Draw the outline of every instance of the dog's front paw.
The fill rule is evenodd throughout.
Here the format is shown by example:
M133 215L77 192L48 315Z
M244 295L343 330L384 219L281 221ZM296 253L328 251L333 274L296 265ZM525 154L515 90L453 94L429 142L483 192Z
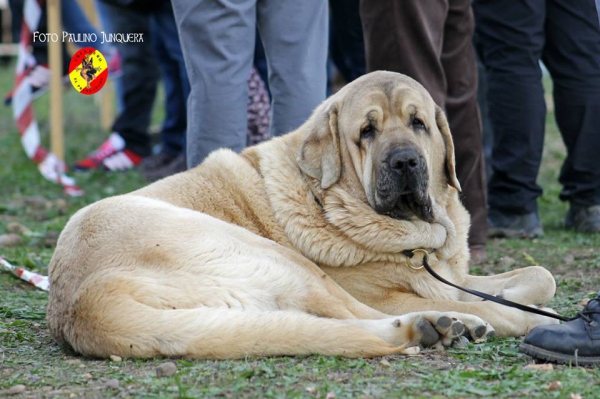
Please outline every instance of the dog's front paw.
M472 315L453 312L444 313L442 312L424 312L417 315L414 321L414 326L415 338L412 344L416 344L426 347L449 347L456 341L465 336L472 338L475 342L483 342L489 337L495 336L495 332L492 326L478 317Z

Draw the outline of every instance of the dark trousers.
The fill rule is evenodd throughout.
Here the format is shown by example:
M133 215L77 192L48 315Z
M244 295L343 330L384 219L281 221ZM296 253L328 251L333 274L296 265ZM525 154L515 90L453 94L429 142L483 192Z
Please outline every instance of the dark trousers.
M121 57L123 74L122 83L122 108L113 125L112 129L120 134L125 141L128 149L142 156L147 156L150 152L150 138L148 132L159 76L156 56L153 51L151 40L150 16L146 13L122 7L108 5L107 9L114 31L121 33L142 33L144 40L139 43L115 43Z
M359 6L360 0L329 0L330 10L330 35L329 50L331 59L346 82L350 82L365 74L365 57L364 42L361 21L359 11Z
M487 0L475 0L474 5L481 58L487 70L489 111L494 133L492 160L492 176L489 183L489 206L507 213L520 214L537 212L537 199L543 192L536 182L542 155L546 115L542 77L539 61L543 60L553 79L554 89L555 118L567 149L567 155L558 179L564 187L559 198L584 206L600 204L600 68L600 30L595 0L514 0L510 2Z
M469 246L477 246L486 244L487 216L485 180L485 173L482 150L481 125L477 101L477 68L472 43L474 24L470 0L402 0L375 1L361 0L361 16L366 47L367 70L388 70L403 73L415 79L427 89L437 104L446 110L455 144L457 174L463 190L463 201L471 216L471 227L469 237Z
M173 154L179 154L185 147L185 140L187 113L186 104L190 89L171 4L167 2L157 9L145 12L122 7L109 6L111 11L111 24L115 31L121 33L143 33L144 42L116 44L122 59L123 76L122 83L122 109L113 125L113 130L117 132L124 138L127 148L143 157L150 153L150 138L148 133L159 76L159 65L162 73L165 90L165 118L161 131L161 140L164 150Z

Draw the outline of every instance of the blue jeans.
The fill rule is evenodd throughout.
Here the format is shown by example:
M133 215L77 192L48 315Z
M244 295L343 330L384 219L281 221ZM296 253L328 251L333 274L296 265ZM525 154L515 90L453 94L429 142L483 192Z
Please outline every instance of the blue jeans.
M190 86L186 71L185 64L171 5L167 3L157 11L152 13L151 20L152 44L161 69L165 93L165 117L161 132L162 151L175 156L185 151L186 139L187 115L187 101L190 91Z
M110 8L111 6L99 0L95 0L95 4L98 15L102 29L107 33L116 33L111 16L111 12ZM113 80L115 86L117 105L117 109L119 113L123 108L123 80L121 76Z

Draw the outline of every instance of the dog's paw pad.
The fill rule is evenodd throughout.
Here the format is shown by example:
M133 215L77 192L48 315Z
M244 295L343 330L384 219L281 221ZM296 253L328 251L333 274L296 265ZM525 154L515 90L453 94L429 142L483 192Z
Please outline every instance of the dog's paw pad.
M488 328L484 325L479 325L472 333L472 337L473 335L474 340L478 340L484 337L486 333L487 329Z
M416 326L421 334L421 338L420 343L423 347L429 347L433 345L440 340L440 336L436 329L432 326L430 322L422 318L417 322Z
M472 338L475 343L480 343L484 342L489 338L493 338L496 334L495 330L488 324L484 325L481 325L477 327L471 331Z
M463 334L465 330L465 328L462 322L460 321L455 321L452 325L451 329L453 338L454 337L457 337Z
M438 327L439 327L442 329L447 329L450 327L452 323L452 319L450 317L446 316L441 316L437 321L436 323Z

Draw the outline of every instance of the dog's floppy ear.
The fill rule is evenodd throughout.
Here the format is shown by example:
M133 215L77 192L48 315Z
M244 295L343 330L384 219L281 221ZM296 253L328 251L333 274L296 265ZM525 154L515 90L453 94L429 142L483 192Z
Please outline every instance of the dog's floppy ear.
M305 174L317 179L321 182L321 188L326 189L330 187L339 180L341 172L341 156L339 146L338 124L337 119L338 114L337 105L334 103L326 107L324 111L318 109L306 126L308 131L300 150L297 161L300 168Z
M446 154L445 169L449 185L453 187L461 193L461 187L456 174L454 146L447 119L442 109L438 106L436 106L436 120L437 126L442 135L445 145Z

